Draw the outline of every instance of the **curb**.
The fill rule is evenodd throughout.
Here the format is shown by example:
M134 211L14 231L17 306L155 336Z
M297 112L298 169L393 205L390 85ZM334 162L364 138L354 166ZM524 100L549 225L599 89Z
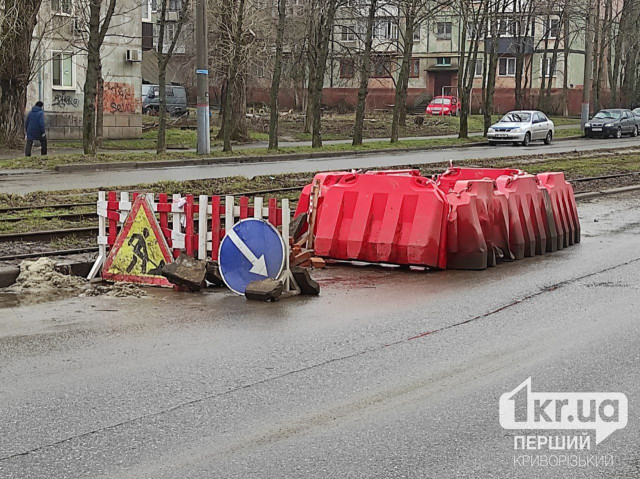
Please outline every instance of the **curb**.
M69 262L63 261L55 265L55 270L60 273L65 275L87 277L95 261ZM0 266L0 288L5 288L14 284L20 273L20 268L17 266Z
M20 267L8 266L6 267L0 267L0 288L5 288L14 284L20 272Z
M89 164L72 164L56 166L54 170L60 173L67 173L102 170L147 169L187 166L221 165L234 164L288 161L316 159L323 159L387 153L447 150L483 146L488 145L487 140L458 145L445 146L390 148L386 149L356 150L348 151L295 153L258 156L249 156L245 155L225 157L178 159L180 160L162 160L143 162L134 161L128 162L97 163ZM581 138L580 136L558 138L554 141L563 141Z
M579 193L575 195L575 199L587 199L600 196L607 195L621 194L627 192L640 190L640 185L633 185L629 186L621 187L611 189L589 192Z

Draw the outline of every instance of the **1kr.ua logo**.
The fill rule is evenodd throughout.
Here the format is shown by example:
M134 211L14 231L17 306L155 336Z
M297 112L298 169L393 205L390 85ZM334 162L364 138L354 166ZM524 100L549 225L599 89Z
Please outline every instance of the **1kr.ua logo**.
M624 393L608 392L531 392L531 376L521 384L513 390L501 396L499 402L499 418L501 426L506 429L523 430L595 430L596 445L618 429L622 429L627 425L628 415L628 400Z

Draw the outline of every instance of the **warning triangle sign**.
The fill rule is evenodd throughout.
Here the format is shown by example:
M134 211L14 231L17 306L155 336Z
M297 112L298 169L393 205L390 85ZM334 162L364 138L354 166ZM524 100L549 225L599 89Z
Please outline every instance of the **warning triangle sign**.
M171 286L167 279L161 275L162 268L173 260L169 247L145 195L139 195L135 200L124 224L103 266L102 275L103 279L112 281L165 286Z

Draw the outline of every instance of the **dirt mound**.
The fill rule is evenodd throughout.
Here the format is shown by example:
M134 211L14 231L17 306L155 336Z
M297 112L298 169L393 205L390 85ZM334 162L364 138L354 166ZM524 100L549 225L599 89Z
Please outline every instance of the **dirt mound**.
M55 261L49 258L40 258L34 261L24 260L20 265L20 274L15 283L4 291L27 297L32 302L48 301L71 296L99 296L104 295L114 297L141 297L146 296L146 292L136 285L123 283L95 286L85 279L80 277L66 275L55 271Z
M55 271L55 262L49 258L40 258L34 261L26 260L20 264L20 273L15 284L8 288L8 292L41 296L44 299L52 299L61 294L70 294L81 293L90 287L89 282L79 277L65 275Z

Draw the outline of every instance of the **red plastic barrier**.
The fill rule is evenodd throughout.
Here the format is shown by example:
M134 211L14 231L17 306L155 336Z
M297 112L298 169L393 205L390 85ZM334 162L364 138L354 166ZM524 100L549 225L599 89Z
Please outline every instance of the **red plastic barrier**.
M510 245L516 259L557 251L557 235L553 213L549 199L548 192L544 187L539 186L539 180L533 175L525 174L514 177L500 176L496 181L498 191L504 193L508 201L510 224Z
M483 269L496 263L552 252L580 241L580 229L573 189L561 173L546 173L534 176L516 169L450 168L434 182L421 176L417 169L373 171L362 174L342 172L317 174L315 180L320 186L316 223L315 250L316 255L339 259L389 263L423 265L440 268ZM308 211L312 185L308 185L301 196L296 215Z
M362 174L351 174L340 178L338 182L323 192L323 201L317 212L314 248L317 255L339 259L412 265L424 265L439 268L446 268L446 225L448 206L445 196L430 179L412 176Z
M320 185L319 203L320 202L324 192L330 187L339 181L342 177L353 174L350 172L325 172L323 173L317 173L314 177L314 179L311 184L305 186L303 189L294 214L294 218L309 211L310 203L310 198L312 193L313 185L318 181Z
M466 168L452 167L437 177L437 185L446 193L453 190L457 181L473 180L490 179L495 180L501 176L515 176L523 174L525 173L521 170L515 169L500 169L478 168Z
M565 179L563 173L543 173L537 175L541 185L545 187L549 194L558 235L557 242L557 249L561 249L576 243L580 243L580 226L574 194L572 186Z
M455 184L454 189L446 196L451 208L448 219L447 240L447 267L454 269L484 269L489 266L495 266L498 261L510 261L514 259L509 243L509 226L508 203L506 197L495 189L494 181L487 179L483 180L460 181Z

